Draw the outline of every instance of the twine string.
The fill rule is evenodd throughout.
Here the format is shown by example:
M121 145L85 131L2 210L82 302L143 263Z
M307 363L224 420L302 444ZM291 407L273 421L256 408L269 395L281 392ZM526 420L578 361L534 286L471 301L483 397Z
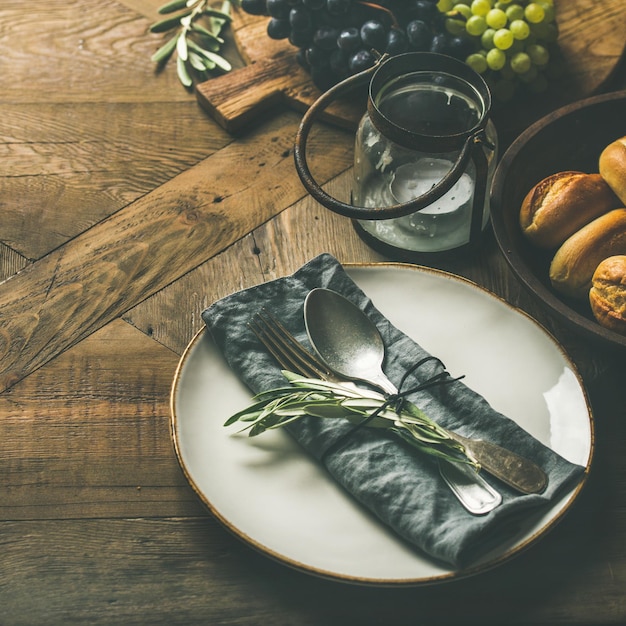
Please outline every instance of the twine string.
M362 428L366 426L388 408L392 406L396 413L400 415L407 397L412 394L436 386L447 385L462 379L464 375L453 378L446 369L442 361L434 356L427 356L418 361L405 371L401 379L396 394L388 394L385 401L373 412L341 436L324 451L321 457L321 462L325 464L328 455L336 450ZM442 368L442 371L421 382L417 385L407 389L403 389L407 380L414 372L427 363L435 360Z

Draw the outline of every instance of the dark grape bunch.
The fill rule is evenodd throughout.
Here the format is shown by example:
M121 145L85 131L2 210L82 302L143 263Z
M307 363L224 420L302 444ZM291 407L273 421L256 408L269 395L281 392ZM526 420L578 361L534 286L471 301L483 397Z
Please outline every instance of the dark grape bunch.
M286 39L298 50L298 61L310 74L315 85L323 92L343 79L375 64L377 57L385 53L393 55L414 51L427 51L445 54L460 59L485 76L497 99L508 100L519 85L526 85L533 91L541 91L547 86L546 71L550 55L548 49L557 36L553 0L499 0L240 0L241 9L250 14L268 16L267 33L271 39Z

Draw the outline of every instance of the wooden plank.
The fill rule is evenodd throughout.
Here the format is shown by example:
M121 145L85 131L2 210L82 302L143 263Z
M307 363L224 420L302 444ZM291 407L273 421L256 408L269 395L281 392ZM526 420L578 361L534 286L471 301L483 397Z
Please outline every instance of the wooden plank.
M37 104L1 105L0 134L3 138L2 152L5 165L0 176L2 223L0 239L29 259L38 259L100 221L227 145L233 140L224 130L203 115L195 102L182 103L125 103Z
M366 246L355 232L350 221L329 211L307 196L296 204L259 227L252 233L224 252L209 260L171 285L155 294L126 313L123 318L179 354L202 325L201 312L211 303L237 289L243 289L290 273L314 256L323 252L330 252L342 261L367 260L376 261L385 259ZM339 197L344 197L352 177L351 170L333 179L324 189Z
M46 256L0 286L0 389L6 389L56 355L227 247L306 194L294 170L292 146L299 117L292 114L268 123L246 138L213 155ZM321 182L348 166L352 156L352 138L320 126L311 141L310 152Z
M585 522L594 515L589 512L548 536L537 549L480 576L437 586L390 589L339 584L298 573L261 556L232 537L210 517L101 520L67 520L0 523L3 553L0 583L4 624L177 624L311 626L377 625L402 626L415 623L438 625L478 624L489 626L623 624L626 608L624 593L624 542L610 544L604 534L587 535ZM625 512L616 511L615 523L622 522L620 535L624 540Z
M116 320L53 360L0 396L0 473L4 478L0 509L0 519L65 519L167 515L171 516L203 514L204 509L181 473L170 439L169 422L169 395L178 356L120 320Z
M38 8L36 18L25 9L21 0L3 0L0 15L2 23L2 92L3 102L19 103L46 102L95 102L105 100L109 103L118 102L191 102L195 97L181 86L175 71L158 72L150 57L163 42L163 35L151 34L147 30L154 19L145 17L114 0L75 0L68 2L57 0L44 3ZM153 4L155 17L157 7L161 5L157 0Z

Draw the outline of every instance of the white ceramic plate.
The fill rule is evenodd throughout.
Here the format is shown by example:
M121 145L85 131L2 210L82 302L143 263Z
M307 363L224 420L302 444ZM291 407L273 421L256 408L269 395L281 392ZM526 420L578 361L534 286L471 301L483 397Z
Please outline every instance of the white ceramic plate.
M338 580L367 584L395 585L431 583L466 576L497 565L540 539L564 514L580 492L588 471L577 486L548 508L530 518L518 536L492 551L469 569L460 571L438 565L406 544L354 502L284 431L271 431L253 439L222 427L228 417L249 404L251 395L227 367L207 331L197 333L181 358L171 391L172 436L181 467L195 491L212 512L229 530L263 553L300 570ZM466 374L464 382L487 399L495 409L510 417L541 441L572 462L590 468L593 449L593 422L585 392L574 365L552 337L529 317L474 284L442 272L401 264L347 266L350 275L389 320L445 363L452 375Z

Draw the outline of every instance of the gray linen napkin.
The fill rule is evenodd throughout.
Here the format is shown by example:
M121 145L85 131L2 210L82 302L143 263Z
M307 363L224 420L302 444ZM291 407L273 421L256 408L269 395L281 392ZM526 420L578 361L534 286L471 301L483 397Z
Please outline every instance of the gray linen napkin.
M432 387L408 398L442 425L464 435L491 440L506 446L538 463L549 474L549 485L541 495L520 495L494 479L487 478L503 495L503 503L486 516L473 516L462 507L440 477L436 463L392 435L376 429L363 428L350 434L325 456L324 452L353 428L347 421L304 418L287 427L296 440L317 460L323 459L327 469L337 482L402 537L432 557L458 568L466 567L517 530L519 519L544 506L580 477L584 469L567 461L536 440L512 421L491 408L487 401L460 382ZM323 253L309 262L292 275L237 292L215 303L203 312L203 320L232 369L254 393L284 385L285 381L278 366L246 325L253 314L263 306L277 316L298 339L307 344L303 315L303 303L308 292L315 287L326 287L343 294L366 312L381 331L388 353L383 369L397 386L405 371L428 354L422 348L392 325L350 278L335 258ZM409 383L411 387L442 369L431 363L419 368Z

